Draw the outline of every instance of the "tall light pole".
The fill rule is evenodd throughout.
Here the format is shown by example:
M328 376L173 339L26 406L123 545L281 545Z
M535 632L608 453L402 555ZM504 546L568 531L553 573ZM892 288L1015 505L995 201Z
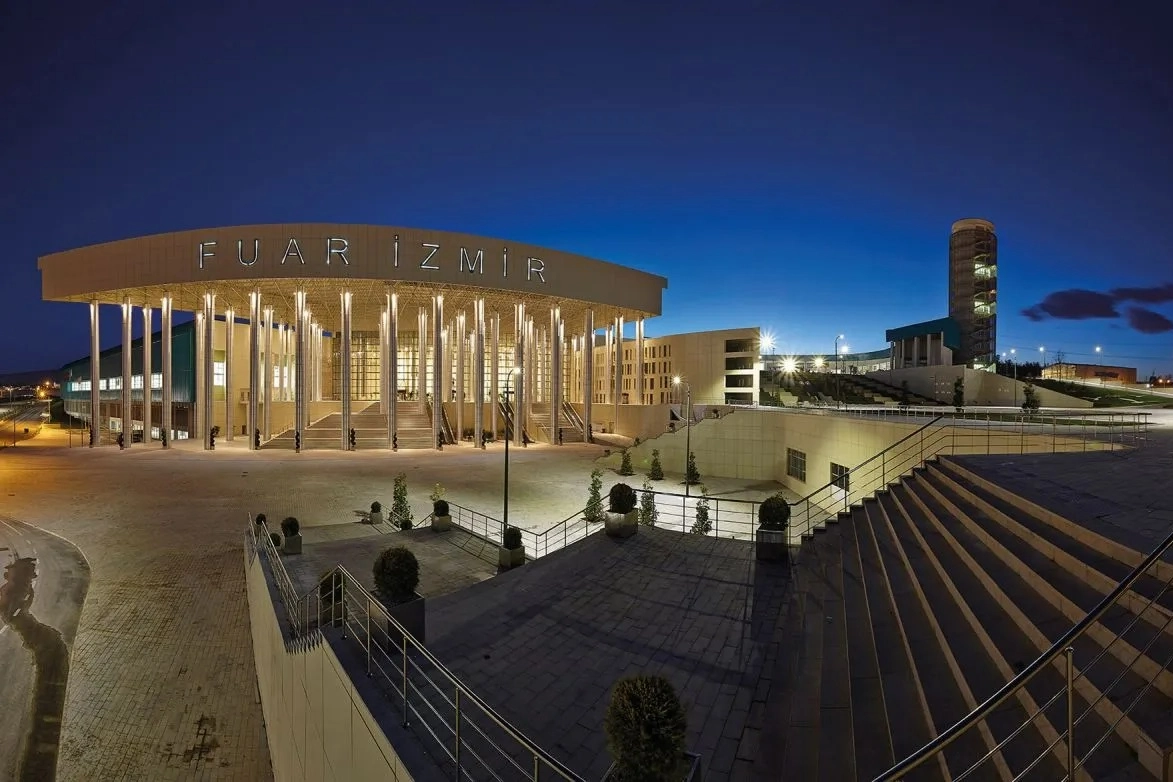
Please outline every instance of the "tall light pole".
M686 440L685 473L685 489L686 498L690 493L690 478L688 466L691 455L690 441L691 423L691 391L690 384L682 380L680 376L676 376L673 380L674 386L684 385L686 396Z
M835 337L834 344L834 355L836 379L836 397L837 407L840 402L841 391L841 387L839 375L841 371L841 365L839 357L839 348L838 346L839 340L844 339L844 334L839 334Z
M506 421L504 460L503 515L502 544L504 541L504 531L508 528L509 496L509 442L511 438L511 422L515 421L517 411L511 408L512 414ZM508 404L512 391L511 386L513 378L518 370L516 366L506 374L506 385L504 393Z

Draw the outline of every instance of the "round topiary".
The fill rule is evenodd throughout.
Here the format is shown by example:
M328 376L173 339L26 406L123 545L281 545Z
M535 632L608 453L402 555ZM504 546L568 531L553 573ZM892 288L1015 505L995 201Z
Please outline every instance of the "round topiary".
M381 512L381 503L377 501L371 503L370 509L371 513L377 513Z
M515 550L522 546L522 537L520 528L508 526L504 529L502 544L505 549L510 550Z
M376 587L380 594L392 604L402 603L412 599L419 582L419 564L414 554L404 546L396 546L385 549L378 557L374 565L373 574Z
M262 513L258 513L255 518L255 524L259 526L265 524L267 520L266 514Z
M300 527L299 522L296 518L291 516L292 517L286 517L281 523L281 527L283 534L287 537L298 536Z
M760 529L783 531L787 529L791 511L789 503L778 494L765 499L759 507L758 516Z
M604 723L608 748L615 762L617 779L626 780L645 780L649 782L676 782L683 777L687 726L685 711L670 682L661 676L636 676L619 680L613 688Z
M612 486L609 495L609 510L613 513L625 514L629 513L635 509L637 501L636 494L632 487L624 483L619 483Z
M282 546L283 542L282 538L280 534L276 532L272 532L270 535L270 541L272 542L273 546L278 548Z
M433 515L438 517L449 516L449 505L447 501L441 499L435 501L433 507Z

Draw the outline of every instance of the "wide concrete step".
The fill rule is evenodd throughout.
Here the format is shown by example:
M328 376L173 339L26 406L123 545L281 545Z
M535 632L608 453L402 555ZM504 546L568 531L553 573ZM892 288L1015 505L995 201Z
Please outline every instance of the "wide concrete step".
M844 600L842 528L837 524L832 524L824 536L822 561L825 581L823 606L824 622L820 698L818 779L823 782L856 779L855 753L846 751L845 747L853 747L852 691Z
M786 722L781 779L814 780L819 779L822 669L823 662L824 610L827 588L822 549L827 539L825 535L806 543L800 552L799 566L795 568L795 595L800 607L801 632L791 653L798 657L787 680L776 685L785 687L788 708L784 710Z
M983 624L992 642L1017 671L1026 666L1072 625L1071 621L1044 599L1032 583L1020 576L1011 564L1004 560L962 519L952 518L924 487L922 479L918 476L906 481L893 491L920 528L936 528L947 544L950 537L964 550L963 563L978 579L980 595L962 591L967 600L992 601ZM1096 753L1086 760L1086 769L1093 779L1103 778L1135 764L1129 746L1114 734L1110 734ZM1027 684L1026 688L1037 704L1045 704L1064 689L1064 678L1057 664L1047 668ZM1107 733L1109 724L1096 708L1076 728L1075 745L1091 748ZM1044 711L1053 726L1065 726L1066 703L1062 696ZM1096 688L1080 687L1076 699L1076 713L1083 713L1099 695ZM1086 636L1075 643L1077 660L1091 661L1095 656L1095 646Z

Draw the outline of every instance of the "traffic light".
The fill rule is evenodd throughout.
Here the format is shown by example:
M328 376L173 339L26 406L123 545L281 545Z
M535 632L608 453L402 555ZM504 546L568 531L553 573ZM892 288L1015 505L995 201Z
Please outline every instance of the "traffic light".
M350 428L349 433L349 446L350 450L356 450L356 432L354 428Z

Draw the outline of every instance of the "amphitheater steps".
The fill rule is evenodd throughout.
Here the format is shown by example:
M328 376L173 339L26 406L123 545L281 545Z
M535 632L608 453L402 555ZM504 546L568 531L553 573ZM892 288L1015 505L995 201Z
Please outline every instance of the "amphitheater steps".
M949 460L935 461L846 513L803 542L795 568L796 592L803 608L802 634L796 637L796 661L779 698L786 721L780 748L784 779L871 780L955 724L1027 666L1100 601L1140 560L1138 554L1028 504ZM1079 715L1095 704L1075 730L1075 754L1083 763L1075 780L1173 779L1173 679L1168 669L1173 657L1173 596L1163 590L1173 565L1140 580L1132 593L1073 644L1076 673L1075 713ZM1065 658L1060 657L979 724L905 779L952 780L980 761L967 780L1063 779L1066 729Z

